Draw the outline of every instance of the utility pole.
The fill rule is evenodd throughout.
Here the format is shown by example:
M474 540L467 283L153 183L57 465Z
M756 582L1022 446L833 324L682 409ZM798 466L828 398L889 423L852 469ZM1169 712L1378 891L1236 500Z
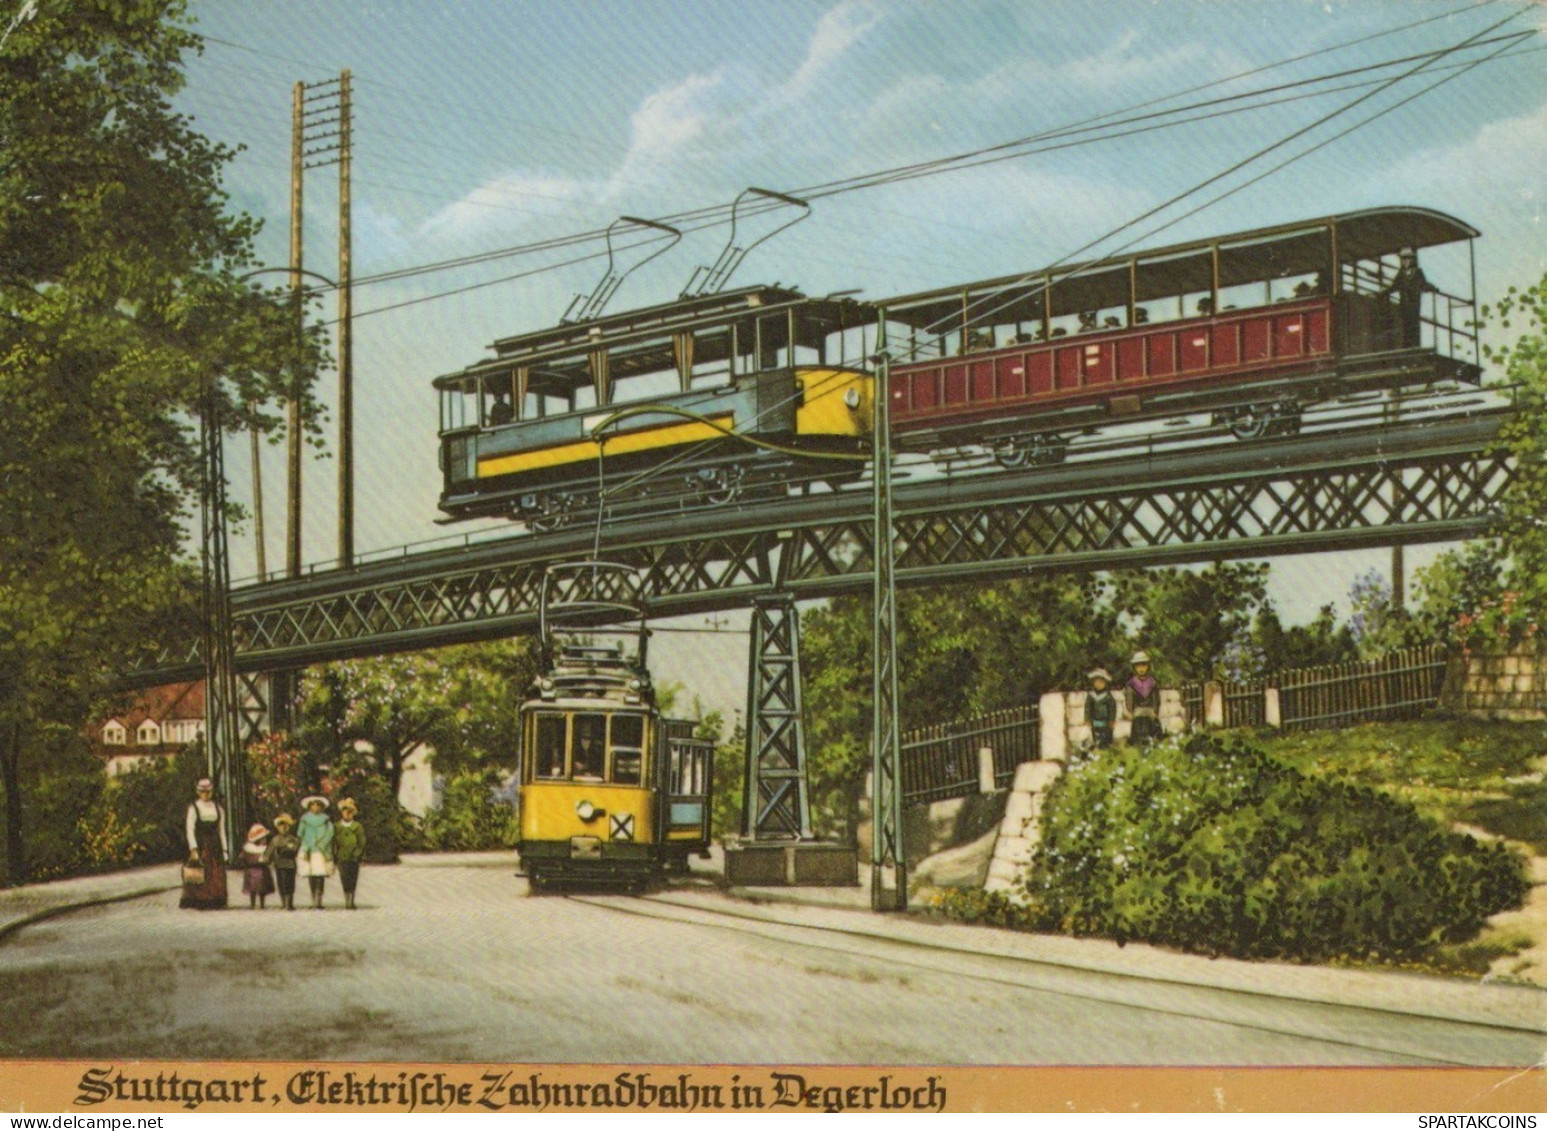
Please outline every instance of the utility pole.
M251 465L252 471L252 499L254 518L254 533L256 557L256 571L259 582L267 581L261 458L261 447L258 431L255 427L250 430ZM257 406L255 401L250 407L256 415Z
M286 569L288 578L299 577L301 569L301 475L302 469L301 392L305 305L303 290L303 176L305 83L297 82L293 89L291 186L291 237L290 256L292 297L295 307L296 357L290 396L287 408L287 512Z
M352 364L351 172L352 112L351 71L344 69L340 81L339 203L338 332L339 403L338 523L339 565L345 568L352 566L354 555L354 534Z
M229 589L229 565L225 507L226 499L218 375L205 378L204 399L200 416L201 478L202 653L205 671L206 715L205 740L208 772L222 801L226 841L233 855L243 841L251 811L245 758L240 739Z
M291 272L297 311L298 358L297 384L291 401L289 419L289 482L288 573L298 577L301 565L301 501L300 356L305 310L302 222L304 171L336 164L340 167L339 194L338 364L339 368L339 561L345 567L353 562L353 474L351 220L352 97L351 72L345 69L338 78L314 84L296 83L293 102Z

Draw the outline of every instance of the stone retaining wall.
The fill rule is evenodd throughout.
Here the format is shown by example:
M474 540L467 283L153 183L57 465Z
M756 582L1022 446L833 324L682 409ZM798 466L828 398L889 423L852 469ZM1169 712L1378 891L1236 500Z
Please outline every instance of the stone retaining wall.
M1453 654L1447 671L1441 702L1447 709L1484 717L1513 720L1535 720L1547 718L1547 651L1540 647L1508 653Z

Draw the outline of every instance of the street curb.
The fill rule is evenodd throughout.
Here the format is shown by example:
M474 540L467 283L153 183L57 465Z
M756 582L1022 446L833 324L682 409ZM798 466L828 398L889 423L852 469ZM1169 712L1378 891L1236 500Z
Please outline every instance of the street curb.
M180 885L173 883L154 886L119 894L87 897L32 912L0 924L0 943L4 942L9 936L27 926L55 917L85 908L132 900L176 890Z
M1281 966L1225 958L1215 959L1151 948L1133 954L1152 954L1170 969L1142 969L1116 956L1012 953L1042 940L1063 947L1076 942L1100 946L1110 941L971 927L907 913L886 914L881 921L928 931L937 925L989 931L983 941L1009 945L976 947L951 937L923 938L912 932L892 933L859 925L842 925L825 928L907 946L929 946L965 953L1151 982L1254 995L1263 998L1319 1004L1350 1006L1373 1011L1536 1033L1547 1033L1547 990L1532 986L1504 985L1398 971L1347 970L1329 966ZM1449 988L1454 996L1478 996L1502 1001L1507 998L1523 1012L1527 998L1539 994L1539 1016L1530 1020L1500 1014L1518 1012L1512 1008L1490 1012L1482 1002L1419 1003L1397 999L1379 991L1396 989L1405 978L1420 979L1432 986ZM724 888L721 892L750 910L761 902L800 906L819 912L863 912L867 909L810 900L782 889ZM1325 988L1284 983L1285 978L1306 982L1320 976L1341 984ZM1193 963L1209 963L1208 969L1175 968Z

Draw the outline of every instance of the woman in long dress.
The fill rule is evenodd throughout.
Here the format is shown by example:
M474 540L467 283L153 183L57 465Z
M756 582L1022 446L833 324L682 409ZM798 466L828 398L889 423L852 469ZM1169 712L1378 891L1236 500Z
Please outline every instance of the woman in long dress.
M202 881L197 883L185 882L179 907L204 910L225 908L227 904L226 860L229 853L226 837L223 809L213 796L213 782L207 777L197 782L195 799L188 807L186 818L186 833L189 850L189 864L198 864L202 870Z
M325 880L334 871L334 825L325 812L329 803L326 798L316 794L302 800L306 811L300 818L297 833L302 845L297 857L297 876L307 876L311 892L313 909L321 909L323 905L323 892Z

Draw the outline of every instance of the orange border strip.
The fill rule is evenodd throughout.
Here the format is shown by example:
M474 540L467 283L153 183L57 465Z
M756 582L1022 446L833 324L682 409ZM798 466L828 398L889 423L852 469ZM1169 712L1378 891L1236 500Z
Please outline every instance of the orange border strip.
M866 1066L477 1064L130 1061L104 1058L62 1062L0 1061L0 1111L88 1115L116 1113L550 1111L824 1111L828 1110L996 1112L1340 1112L1533 1113L1547 1110L1547 1073L1540 1069L1326 1068L1065 1068Z

